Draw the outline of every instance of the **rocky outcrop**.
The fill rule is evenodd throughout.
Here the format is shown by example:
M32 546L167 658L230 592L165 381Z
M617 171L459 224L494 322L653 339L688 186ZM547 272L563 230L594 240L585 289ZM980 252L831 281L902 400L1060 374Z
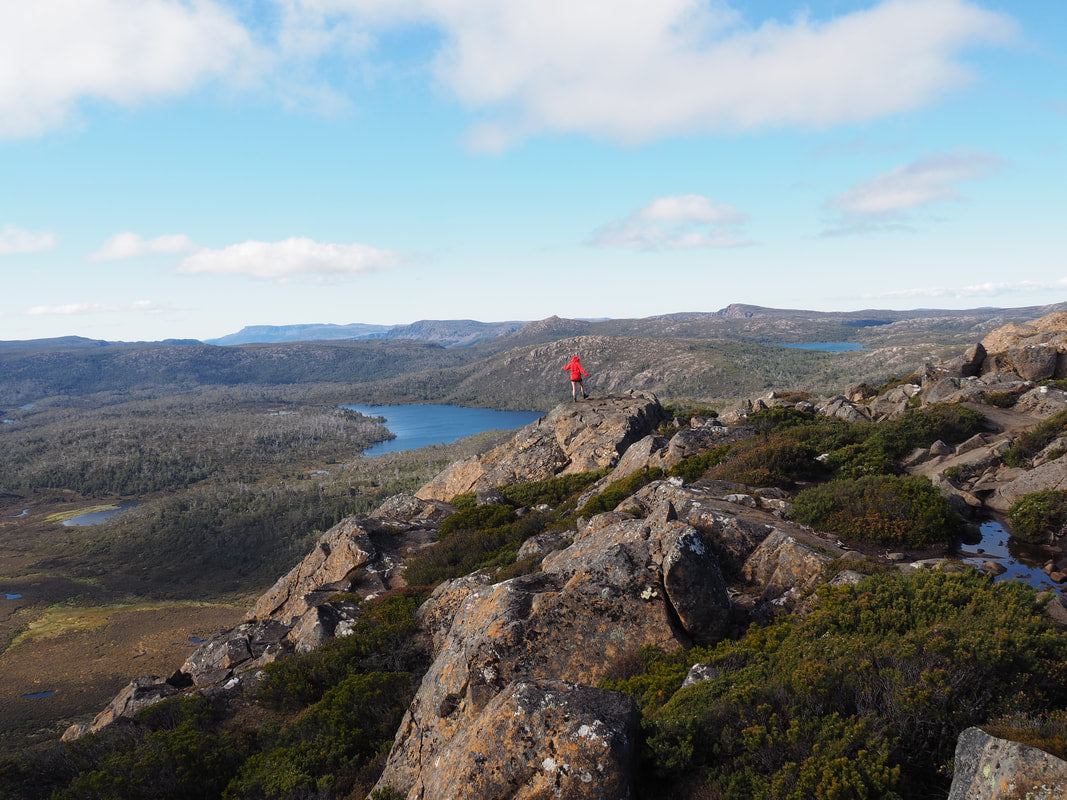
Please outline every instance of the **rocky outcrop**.
M612 395L571 403L561 404L543 418L523 428L509 441L482 455L458 462L441 473L417 492L416 496L422 499L450 500L460 494L501 486L546 479L557 475L592 471L614 465L630 445L651 433L665 420L666 416L656 397L643 395Z
M625 800L632 796L632 775L640 730L638 710L632 699L625 695L559 681L515 681L490 700L471 724L457 730L455 735L430 752L415 754L424 761L410 770L413 780L402 780L395 767L379 785L397 790L409 800L439 798L455 800L541 800L549 797L564 800Z
M91 723L74 724L66 730L62 737L63 741L73 741L87 734L96 732L122 718L131 718L140 711L188 688L190 682L179 673L167 679L152 675L137 677L120 691L107 707L97 715Z
M1006 352L1014 348L1044 345L1067 350L1067 312L1058 312L1024 323L1010 323L992 331L982 340L982 345L988 353Z
M955 768L948 800L1059 800L1067 796L1067 762L1036 748L991 736L978 728L969 728L960 735L955 752Z
M404 584L398 568L410 555L434 542L442 520L455 510L446 504L431 500L421 500L409 495L397 495L368 517L353 517L342 521L322 535L311 552L258 599L249 613L249 619L271 619L292 625L330 595L342 591L368 596Z
M466 747L465 736L486 726L484 715L518 684L561 680L587 687L593 686L618 662L648 644L671 650L696 642L711 643L726 634L735 623L727 587L712 550L702 533L678 518L665 502L649 520L616 511L596 516L577 532L574 543L545 557L541 571L493 585L451 585L437 596L433 607L459 602L458 609L401 727L379 786L390 786L409 798L439 796L424 789L446 780L440 773L451 769L448 755ZM522 754L504 748L495 757L506 763ZM483 767L504 772L514 767L490 762ZM430 618L442 618L436 609Z

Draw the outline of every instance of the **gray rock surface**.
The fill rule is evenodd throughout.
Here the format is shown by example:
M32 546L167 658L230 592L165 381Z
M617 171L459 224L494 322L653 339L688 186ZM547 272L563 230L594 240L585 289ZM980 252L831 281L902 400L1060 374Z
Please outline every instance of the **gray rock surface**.
M1067 795L1067 762L1038 749L1015 742L993 737L978 728L969 728L959 736L955 753L955 770L948 800L1063 800Z

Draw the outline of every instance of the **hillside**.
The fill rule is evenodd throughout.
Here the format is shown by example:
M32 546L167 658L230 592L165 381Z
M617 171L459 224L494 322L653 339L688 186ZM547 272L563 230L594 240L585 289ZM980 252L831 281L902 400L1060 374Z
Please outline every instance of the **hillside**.
M1067 557L1061 539L1067 523L1067 331L1034 325L999 328L955 357L926 365L908 380L855 388L846 396L770 392L706 417L638 392L608 393L560 405L501 444L452 463L412 494L395 494L371 513L349 517L322 534L303 559L257 599L243 623L210 638L169 677L138 677L91 721L78 722L50 755L0 766L17 798L89 798L133 784L155 797L481 798L490 800L671 798L1009 798L1021 787L1046 800L1067 793L1067 692L1061 674L1067 659ZM1005 574L997 556L967 557L960 549L991 512L1006 514L1042 574L1042 594ZM43 787L34 765L55 764Z
M555 317L527 324L426 321L392 329L394 338L217 346L199 343L112 343L80 339L0 343L0 410L45 400L99 395L98 402L130 393L158 397L204 387L333 384L349 402L444 402L512 409L548 410L560 397L560 367L577 348L590 371L593 391L649 390L669 401L727 402L771 388L842 392L848 385L912 373L924 363L945 357L1006 323L1023 321L1065 307L1061 304L1042 308L897 312L869 310L842 314L732 306L719 312L679 314L636 320L581 321ZM862 343L864 350L838 354L783 348L779 344L839 341Z

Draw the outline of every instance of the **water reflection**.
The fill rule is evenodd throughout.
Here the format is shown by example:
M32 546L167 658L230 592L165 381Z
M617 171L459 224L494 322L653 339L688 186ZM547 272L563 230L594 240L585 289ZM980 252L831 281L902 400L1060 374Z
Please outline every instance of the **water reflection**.
M1064 597L1064 588L1054 583L1043 570L1043 566L1054 557L1055 553L1051 547L1027 543L1011 536L1010 532L999 522L991 520L980 525L980 541L962 544L959 551L964 562L980 568L984 562L991 561L1004 567L1006 572L994 578L998 580L1013 579L1022 581L1039 590L1051 590Z

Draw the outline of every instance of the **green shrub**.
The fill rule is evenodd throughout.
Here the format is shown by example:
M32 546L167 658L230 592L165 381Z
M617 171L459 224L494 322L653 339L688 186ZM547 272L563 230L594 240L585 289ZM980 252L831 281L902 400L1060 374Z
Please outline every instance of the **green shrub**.
M581 516L590 516L608 511L614 510L620 502L634 493L644 486L663 477L663 470L657 467L641 469L627 477L611 483L599 494L588 501L578 512Z
M705 453L693 454L682 459L679 463L667 470L666 477L680 477L687 483L691 483L702 478L715 466L723 462L727 457L731 449L731 445L720 445Z
M614 673L600 682L599 687L628 694L634 698L645 713L664 704L681 686L695 658L704 653L703 649L689 652L678 651L669 654L656 646L644 646L628 658L625 663L616 665Z
M263 676L254 693L255 698L272 707L291 709L300 708L319 701L328 690L353 674L380 671L421 671L425 666L426 654L416 647L413 636L416 629L414 612L425 598L425 593L414 589L407 589L360 605L361 614L348 635L331 640L321 647L301 656L271 663L264 667Z
M148 798L170 798L176 800L198 800L205 797L219 797L246 755L235 735L217 729L218 713L209 701L200 697L182 697L169 700L142 713L133 736L105 736L109 746L101 751L95 751L96 741L83 742L71 749L71 757L80 770L66 786L52 794L53 800L86 800L112 797L116 800L142 800Z
M350 675L325 691L321 699L293 722L283 727L272 738L271 746L249 758L227 788L226 797L230 800L241 798L304 798L324 790L331 796L346 796L364 766L378 754L388 750L415 688L412 674L392 672L370 672Z
M1013 534L1027 541L1038 543L1048 542L1050 534L1060 533L1067 524L1067 490L1045 490L1025 495L1013 503L1009 510L1008 515Z
M781 433L755 437L737 443L730 450L726 460L706 472L709 479L729 481L760 487L773 486L790 486L798 481L814 479L825 475L825 468L816 459L817 454L810 444Z
M606 468L596 471L558 476L544 480L501 487L500 491L508 500L517 506L534 507L541 504L546 504L553 507L559 506L572 497L582 492L610 471Z
M1014 406L1017 402L1021 392L1015 391L983 392L981 399L986 404L1001 408L1009 408Z
M833 532L850 540L898 546L924 547L950 541L959 531L961 522L937 489L925 477L880 475L855 479L843 478L803 490L794 498L792 518L818 529Z
M1067 432L1067 410L1063 410L1035 426L1018 437L1003 457L1003 462L1009 466L1016 467L1026 466L1033 457L1055 439Z
M871 577L854 586L819 588L819 600L806 616L784 619L767 628L752 627L742 639L722 642L702 658L715 677L676 692L665 705L646 704L646 774L651 776L642 797L672 796L672 787L703 785L704 796L735 800L768 800L772 798L888 798L945 796L957 734L1002 713L1031 714L1064 708L1067 696L1063 679L1067 640L1044 615L1034 590L1017 582L995 582L973 571L959 575L926 570L905 578L894 572Z

